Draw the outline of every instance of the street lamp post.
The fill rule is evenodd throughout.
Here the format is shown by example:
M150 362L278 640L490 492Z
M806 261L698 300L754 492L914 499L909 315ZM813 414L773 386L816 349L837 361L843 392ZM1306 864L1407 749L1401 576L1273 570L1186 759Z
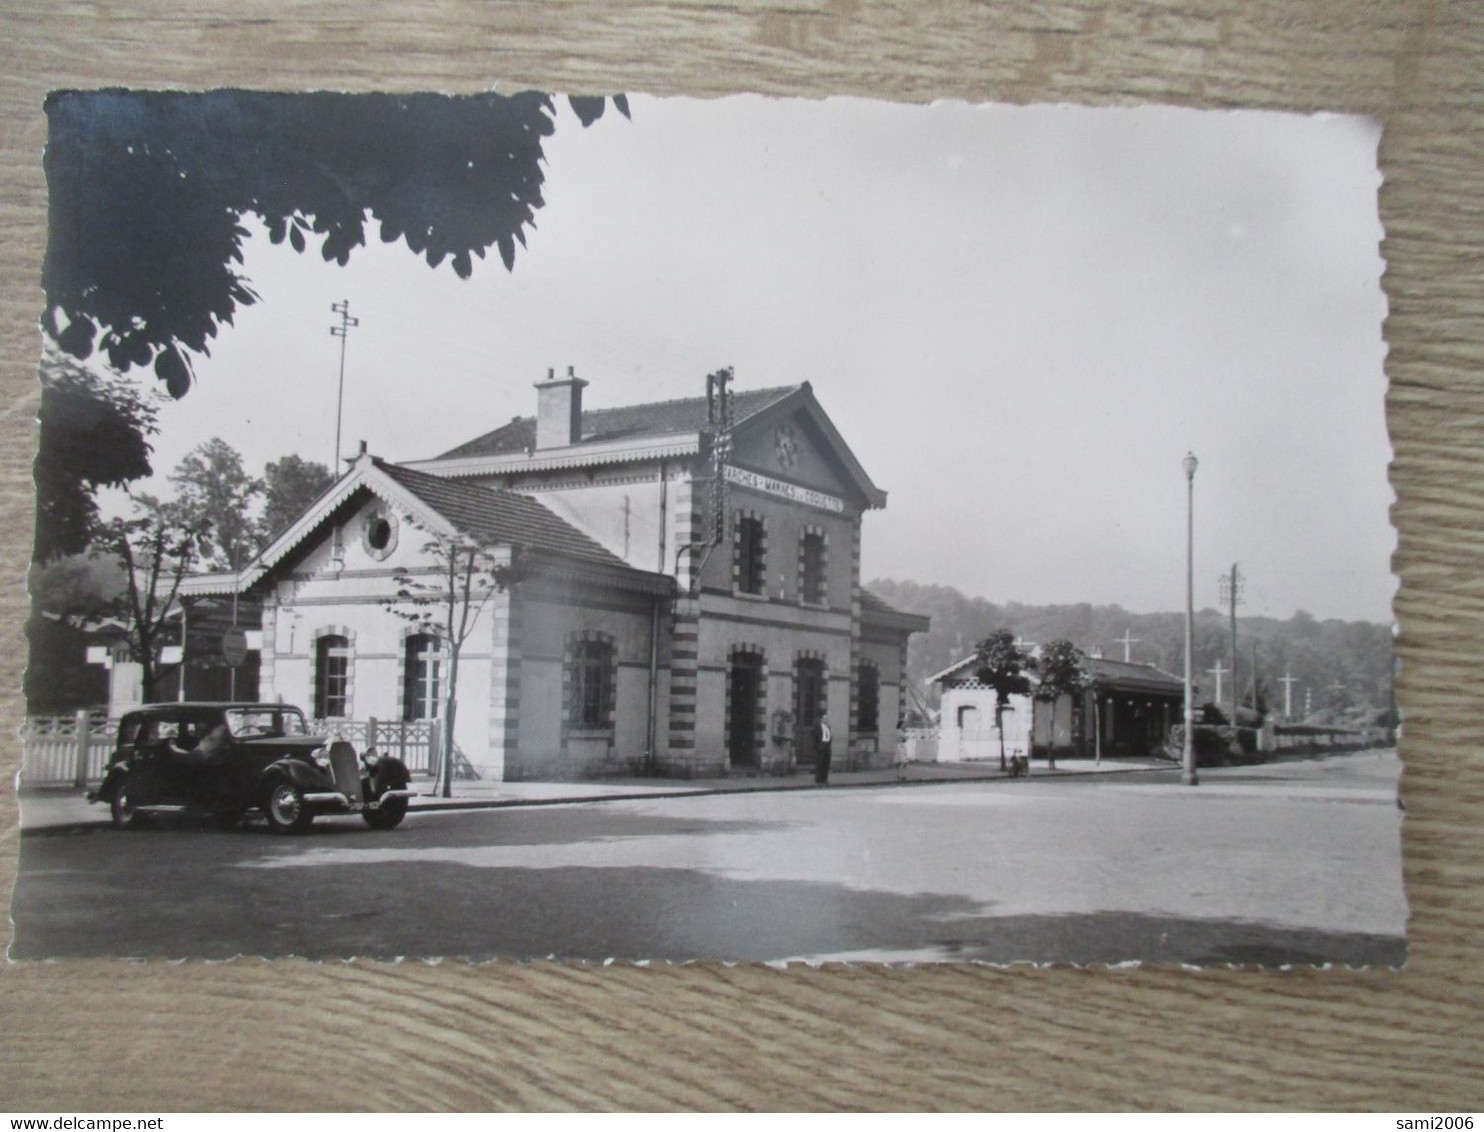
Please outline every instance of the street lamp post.
M1187 479L1187 586L1185 616L1184 715L1182 778L1185 785L1196 785L1198 781L1193 740L1193 683L1192 676L1193 654L1193 480L1198 464L1197 458L1189 451L1181 463Z

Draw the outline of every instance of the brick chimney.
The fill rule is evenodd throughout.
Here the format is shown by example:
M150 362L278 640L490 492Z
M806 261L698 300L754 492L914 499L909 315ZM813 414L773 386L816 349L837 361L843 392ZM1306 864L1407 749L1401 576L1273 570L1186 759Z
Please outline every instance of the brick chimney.
M582 390L589 383L575 376L573 368L569 365L566 378L556 378L553 370L548 370L548 379L535 385L538 392L538 402L535 447L539 449L563 447L577 443L581 438Z

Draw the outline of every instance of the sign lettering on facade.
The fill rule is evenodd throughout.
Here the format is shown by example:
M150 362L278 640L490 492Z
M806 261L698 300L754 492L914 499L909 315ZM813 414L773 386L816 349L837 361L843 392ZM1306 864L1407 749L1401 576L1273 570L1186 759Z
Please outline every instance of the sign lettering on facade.
M727 481L748 488L832 512L843 512L844 501L831 495L730 465L725 465L725 476Z

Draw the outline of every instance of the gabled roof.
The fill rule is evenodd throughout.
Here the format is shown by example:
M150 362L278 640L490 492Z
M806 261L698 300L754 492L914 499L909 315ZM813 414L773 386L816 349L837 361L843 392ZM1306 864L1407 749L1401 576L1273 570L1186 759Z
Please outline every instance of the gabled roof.
M1104 690L1133 693L1144 692L1183 696L1183 680L1149 664L1119 661L1100 657L1088 657L1085 662L1088 673ZM950 682L957 678L971 678L976 658L974 653L970 653L939 672L928 677L927 683Z
M708 424L707 398L699 397L606 409L585 410L582 414L581 439L573 445L535 449L536 418L523 417L430 460L414 462L413 467L445 478L557 470L696 455L701 451L702 435ZM886 493L876 487L816 400L809 382L796 385L732 392L732 434L734 439L749 430L765 428L790 415L801 412L815 428L846 477L870 507L885 507Z
M461 533L483 542L516 545L538 558L553 559L647 590L662 592L674 583L666 576L636 569L530 497L469 482L447 479L390 463L363 453L347 472L241 572L194 576L183 581L180 592L185 596L245 592L265 578L357 495L366 491L413 514L434 534L449 536Z
M699 433L708 423L707 398L699 397L604 409L583 410L580 444L595 444L611 441ZM536 417L517 417L508 424L439 455L438 460L485 456L524 454L535 446ZM732 394L733 427L804 387L794 385L766 389L737 391Z
M628 564L532 498L512 492L486 487L465 481L447 479L372 458L375 466L454 525L459 532L484 542L520 545L528 549L592 563L630 569Z
M1087 660L1088 672L1105 688L1130 692L1146 691L1183 696L1184 687L1183 678L1167 673L1151 664L1121 661L1094 657Z

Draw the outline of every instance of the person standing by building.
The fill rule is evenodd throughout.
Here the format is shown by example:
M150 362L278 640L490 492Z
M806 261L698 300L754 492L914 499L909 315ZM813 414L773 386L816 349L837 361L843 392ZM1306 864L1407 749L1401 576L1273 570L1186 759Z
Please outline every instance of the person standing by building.
M815 781L818 785L827 785L831 762L831 750L832 734L826 719L822 714L816 724Z

